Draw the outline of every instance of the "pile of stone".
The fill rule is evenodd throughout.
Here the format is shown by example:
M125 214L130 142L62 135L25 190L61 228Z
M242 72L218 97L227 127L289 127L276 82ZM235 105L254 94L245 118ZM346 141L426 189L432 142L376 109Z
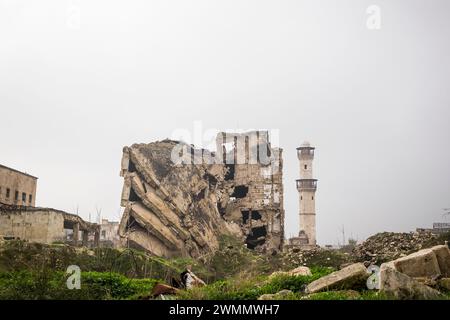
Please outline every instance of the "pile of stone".
M382 264L380 271L380 290L392 297L399 299L436 299L442 296L440 290L449 291L448 284L450 280L450 251L448 245L439 245L428 249L424 249L409 255L387 263Z
M363 262L365 266L376 264L378 265L384 262L393 260L407 255L423 248L438 236L427 232L398 233L384 232L370 237L364 242L354 248L352 254L354 261Z
M377 289L388 298L395 299L439 299L444 298L443 292L447 294L450 292L450 250L447 244L434 246L430 248L421 250L397 259L382 264L380 268L367 268L364 264L360 262L349 265L339 270L318 279L308 284L303 292L308 296L319 292L328 291L346 292L354 290L363 291L370 289ZM304 275L308 274L308 268L301 267L283 274L296 275ZM274 295L265 295L259 298L266 300L269 299L282 299L286 297L278 293ZM279 271L273 275L281 274Z
M440 245L427 249L423 249L404 257L382 264L378 272L372 275L366 268L363 263L356 263L321 278L309 284L306 288L306 293L315 293L321 291L364 288L371 281L369 277L373 278L374 288L377 288L389 298L400 299L438 299L443 297L441 291L449 292L450 288L449 286L450 280L450 251L447 245Z
M308 250L302 250L295 248L289 248L283 252L283 260L285 265L295 265L300 266L307 265L309 260L316 255L325 250L318 248L316 248Z

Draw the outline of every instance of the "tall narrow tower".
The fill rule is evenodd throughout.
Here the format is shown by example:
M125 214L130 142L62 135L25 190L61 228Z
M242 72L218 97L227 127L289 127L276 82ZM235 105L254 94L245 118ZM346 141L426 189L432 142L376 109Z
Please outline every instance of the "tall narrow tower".
M299 193L299 207L300 229L299 237L307 236L308 245L315 246L316 244L316 232L315 217L316 213L315 208L315 195L317 187L317 180L313 178L313 166L314 152L315 148L311 146L308 142L304 142L301 146L297 148L297 153L300 165L300 179L296 180L297 185L297 189Z

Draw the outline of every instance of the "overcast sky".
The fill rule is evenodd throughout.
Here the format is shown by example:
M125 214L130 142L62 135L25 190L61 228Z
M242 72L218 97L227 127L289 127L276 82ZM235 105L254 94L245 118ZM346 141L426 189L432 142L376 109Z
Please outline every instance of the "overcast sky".
M317 147L313 173L319 181L316 199L318 242L324 244L341 242L343 225L347 235L361 240L380 231L410 231L418 227L430 227L433 222L450 221L442 216L443 208L450 207L450 2L446 0L335 1L263 0L157 0L71 0L0 0L0 163L38 176L37 205L74 212L78 205L80 216L95 218L96 208L101 208L103 217L119 220L122 180L119 175L122 147L137 142L150 142L172 136L177 129L193 130L195 121L201 121L204 130L279 129L280 145L284 150L284 177L287 238L298 233L298 194L294 184L299 172L296 149L305 139ZM381 29L367 28L367 7L377 5L381 11Z

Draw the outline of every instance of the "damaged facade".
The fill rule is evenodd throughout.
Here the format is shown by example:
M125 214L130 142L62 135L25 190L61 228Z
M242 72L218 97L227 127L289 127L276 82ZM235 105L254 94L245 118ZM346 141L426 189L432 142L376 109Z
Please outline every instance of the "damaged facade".
M86 246L91 245L98 246L100 235L100 229L99 225L87 222L78 216L62 211L49 208L45 208L0 204L0 238L3 240L22 240L26 241L50 244L56 242L69 243L76 246L81 245Z
M121 175L124 179L121 204L125 208L119 229L119 234L129 246L141 248L160 256L171 256L186 255L197 257L218 248L220 235L232 235L241 239L250 249L271 253L282 249L284 236L284 220L282 170L282 149L271 147L267 131L253 131L245 133L218 133L216 140L216 151L212 152L204 149L197 149L182 142L167 140L146 144L136 144L124 148L121 167Z

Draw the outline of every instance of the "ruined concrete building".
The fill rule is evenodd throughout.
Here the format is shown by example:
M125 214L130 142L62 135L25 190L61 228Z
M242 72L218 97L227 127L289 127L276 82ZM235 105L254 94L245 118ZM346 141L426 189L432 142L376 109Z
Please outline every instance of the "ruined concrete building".
M271 147L267 131L253 131L245 133L218 133L216 141L216 152L195 148L182 142L167 140L145 144L136 144L124 148L120 174L124 179L121 204L125 209L119 228L119 234L128 246L144 249L156 255L168 257L182 255L197 257L217 249L221 235L232 235L239 238L249 248L264 252L273 253L282 249L284 236L284 218L282 172L282 149Z
M87 222L78 216L59 210L48 208L8 205L0 203L0 238L3 240L22 240L26 241L50 244L56 242L69 243L76 246L79 245L88 246L89 238L92 237L94 246L98 246L100 235L100 229L99 225Z

